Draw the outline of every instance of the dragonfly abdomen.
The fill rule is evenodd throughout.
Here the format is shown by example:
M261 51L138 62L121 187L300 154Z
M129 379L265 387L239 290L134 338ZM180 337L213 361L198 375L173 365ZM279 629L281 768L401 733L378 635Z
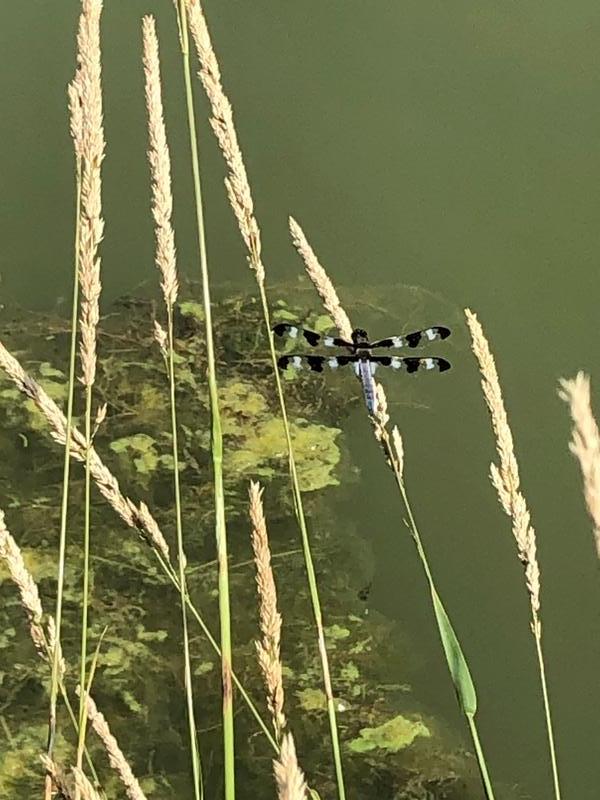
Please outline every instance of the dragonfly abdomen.
M374 415L377 409L377 405L375 389L375 383L373 379L373 374L375 370L375 364L366 359L361 359L355 363L355 371L361 382L363 389L363 393L369 414Z

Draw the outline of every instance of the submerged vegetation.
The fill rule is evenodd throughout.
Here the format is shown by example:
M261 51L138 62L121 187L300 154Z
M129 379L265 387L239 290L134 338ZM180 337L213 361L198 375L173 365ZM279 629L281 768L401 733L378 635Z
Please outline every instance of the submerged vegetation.
M396 800L461 800L512 796L492 781L477 727L477 696L467 660L432 574L405 484L405 463L411 463L383 388L377 385L377 406L368 420L382 453L382 471L390 468L401 503L389 530L412 536L448 670L472 745L468 749L411 690L410 669L419 645L367 607L365 542L347 521L341 531L335 506L352 498L361 475L341 426L354 400L339 387L279 375L271 325L300 318L318 332L335 328L348 339L352 325L334 287L298 222L290 218L290 235L324 307L308 316L298 299L267 289L259 226L229 103L199 0L177 0L172 28L181 48L197 228L198 282L183 285L177 273L168 141L162 113L158 42L152 17L143 20L151 198L161 296L124 297L100 318L102 216L101 187L103 150L100 31L102 0L81 0L75 76L69 88L70 119L75 155L76 236L72 319L6 309L0 348L0 443L5 464L0 529L0 648L3 654L1 725L6 743L0 754L0 795L9 797L116 798L223 797L227 800L277 795L282 800L379 796ZM524 496L494 360L476 315L465 312L496 440L498 464L491 467L492 482L511 524L529 598L555 799L561 794L542 645L540 579L535 533ZM194 95L196 69L211 107L211 125L226 163L226 190L257 286L257 296L232 294L214 301L204 223ZM598 530L598 431L591 415L588 383L581 377L562 386L576 425L572 449L581 462L588 508ZM384 664L406 664L406 675L390 675ZM373 318L387 310L380 297L369 308ZM77 342L82 388L75 381ZM24 611L32 643L21 634Z
M338 424L361 397L353 398L333 383L317 397L307 384L296 380L286 388L290 406L307 417L293 416L292 428L301 485L313 495L309 518L320 534L314 544L327 614L325 633L335 678L348 771L363 787L383 788L396 797L463 797L464 780L473 781L470 758L415 697L408 682L416 644L392 635L394 627L374 613L365 616L365 603L357 598L357 587L366 579L368 558L360 530L339 532L322 490L339 486L341 464L351 459ZM216 353L228 355L228 377L221 390L226 458L226 511L231 524L231 582L235 614L236 672L254 699L262 693L251 641L256 637L252 559L246 514L248 479L258 475L266 488L272 559L289 637L283 645L288 708L299 744L321 738L327 698L319 686L319 661L310 627L303 623L310 610L300 550L289 528L290 507L286 490L285 441L278 417L263 344L256 334L260 311L251 297L227 297L215 305ZM177 604L146 543L126 531L105 505L93 502L92 527L101 532L91 555L90 638L95 642L107 625L97 660L94 696L115 730L148 796L175 797L189 784L180 689L181 669ZM155 300L141 297L120 299L100 321L101 353L96 381L99 400L109 407L94 444L131 495L143 499L152 509L171 550L175 547L169 488L173 465L164 428L164 373L162 357L151 336ZM39 586L44 607L54 596L56 550L53 534L59 521L61 454L33 400L20 401L19 392L6 377L0 376L0 419L8 466L4 476L7 512L27 566ZM209 530L213 517L209 480L206 389L190 369L203 356L197 306L184 300L176 310L176 340L182 379L178 386L181 432L180 468L184 517L195 533L188 545L188 588L195 607L205 610L213 629L216 568ZM12 700L3 720L11 744L0 757L0 791L7 796L31 796L39 782L37 759L45 738L43 699L48 672L19 633L20 605L5 571L1 572L3 659L16 667L3 678L3 693ZM63 401L67 389L62 364L68 331L62 318L14 309L2 329L23 363L54 400ZM195 626L191 630L193 677L202 690L201 745L212 751L218 738L219 662ZM68 662L75 660L82 557L78 541L68 545L63 624L63 650ZM245 785L264 791L266 747L247 711L238 716L240 758ZM79 529L84 486L80 470L72 471L69 530ZM303 748L303 764L309 774L318 774L321 794L334 790L323 772L321 749ZM407 664L403 684L395 684L385 667L386 659ZM56 759L70 759L68 730L57 739ZM282 318L302 312L282 300L278 306ZM204 775L208 785L217 784L218 759ZM410 750L410 756L390 764L388 755ZM114 780L102 779L108 796L115 794ZM30 482L22 481L26 463L33 466Z

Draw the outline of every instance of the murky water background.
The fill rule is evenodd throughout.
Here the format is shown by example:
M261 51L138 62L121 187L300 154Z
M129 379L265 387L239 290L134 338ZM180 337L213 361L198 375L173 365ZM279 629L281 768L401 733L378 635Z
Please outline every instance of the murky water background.
M551 788L527 603L509 529L486 477L494 449L473 360L458 312L466 305L478 312L496 356L539 545L545 649L565 797L594 798L600 778L597 749L599 647L597 566L575 465L567 452L568 418L556 394L557 380L582 368L594 374L600 355L597 327L600 183L600 8L592 2L530 4L479 2L304 2L258 0L252 3L207 3L207 12L251 178L270 279L291 281L302 268L285 232L287 215L296 216L346 300L359 301L369 287L416 284L442 298L456 330L449 352L454 371L410 386L407 403L402 375L385 380L405 440L407 484L439 586L460 635L479 690L481 733L493 776L536 799L549 797ZM42 3L3 4L0 10L1 177L0 270L2 296L32 308L59 307L69 295L72 255L72 155L67 129L65 87L72 74L77 2L64 0L59 6ZM149 217L139 19L145 11L157 13L176 186L175 212L181 268L195 277L191 200L177 42L170 2L106 3L103 36L107 152L104 174L105 241L102 248L106 302L152 276L152 231ZM370 608L400 621L420 647L422 663L414 691L460 735L462 728L412 544L401 523L397 499L362 412L344 422L360 474L360 504L346 504L348 519L372 545L374 569ZM215 281L242 289L253 286L222 187L222 164L206 125L202 138L209 249ZM406 303L389 291L389 325L372 331L377 338L405 330ZM449 320L430 317L441 309L426 293L417 327ZM206 117L206 106L199 93L198 109Z

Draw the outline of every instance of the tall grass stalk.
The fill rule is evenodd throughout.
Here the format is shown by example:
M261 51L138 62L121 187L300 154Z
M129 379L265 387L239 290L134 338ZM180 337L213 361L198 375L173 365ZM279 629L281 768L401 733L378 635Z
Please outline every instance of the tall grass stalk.
M166 577L179 593L179 584L177 573L171 562L168 546L161 529L144 502L136 504L122 493L117 479L105 465L92 445L90 452L91 473L99 492L130 529L137 531L151 549ZM51 437L63 447L65 443L67 421L63 413L40 385L28 374L0 341L0 367L23 394L33 402L49 424ZM233 671L232 678L252 714L273 748L277 750L277 744L253 702ZM186 601L189 612L195 619L219 658L221 654L220 646L186 593ZM70 454L73 459L81 462L85 461L85 439L76 426L72 426Z
M200 65L200 77L211 106L212 114L211 123L227 165L228 173L225 181L227 193L248 253L249 264L257 281L265 326L280 406L289 458L289 467L295 511L300 530L304 557L318 642L327 706L331 740L339 800L345 800L345 789L335 705L318 588L294 455L293 445L271 328L271 322L265 286L265 268L262 261L260 231L255 215L251 191L233 120L232 107L222 87L219 67L199 0L186 0L190 26Z
M459 705L467 721L487 798L493 800L493 790L475 722L477 707L476 691L459 641L436 588L404 483L404 448L398 428L394 427L391 437L388 431L387 399L382 386L376 383L376 410L374 416L370 417L375 437L380 443L388 465L392 469L408 518L408 527L416 547L418 555L426 577L431 597L433 609L449 672L453 681ZM307 274L321 298L325 308L332 318L342 337L349 339L352 329L350 319L342 307L333 284L307 240L301 226L291 217L289 221L292 241L304 262Z
M81 103L81 166L82 172L79 235L79 255L78 272L82 299L80 313L81 344L80 349L82 376L81 381L85 388L85 484L83 548L84 552L81 631L80 684L85 687L88 624L91 479L90 452L92 437L92 390L95 379L97 326L99 317L100 273L99 245L103 235L104 224L101 215L101 167L105 147L103 127L100 37L100 18L102 10L102 0L83 0L77 37L78 53L77 87ZM77 767L81 769L85 735L85 706L82 699L80 705Z
M233 800L235 795L234 732L232 678L232 662L227 541L223 479L223 445L215 362L210 291L198 149L189 54L187 13L185 0L179 0L177 6L185 88L185 93L193 179L197 229L207 350L208 381L211 417L211 451L214 476L215 530L218 565L218 584L221 654L223 735L224 757L224 791L226 800Z
M187 588L185 571L186 563L182 522L178 448L178 430L175 391L173 308L177 298L178 288L174 234L171 221L172 208L171 167L162 105L159 50L154 18L146 15L142 22L146 104L148 116L149 144L148 156L150 165L152 189L152 211L155 223L155 236L156 242L155 261L162 278L161 286L167 314L167 331L165 336L163 331L158 335L163 349L167 338L167 354L170 408L178 557L178 572L182 620L184 660L184 678L189 736L195 799L199 800L203 795L203 785L200 753L195 720L193 689L186 602Z
M82 121L81 96L76 77L68 87L70 122L70 132L74 143L75 159L75 224L74 247L74 267L72 299L70 346L67 395L66 432L64 451L57 577L57 594L55 610L56 645L52 660L47 755L51 761L53 755L53 749L56 732L56 714L59 683L60 648L64 586L68 505L69 493L71 430L72 425L77 343L77 324L79 284L78 277L78 263L80 228L81 194ZM51 792L51 775L47 773L45 795L49 799Z
M465 314L472 340L472 349L478 362L481 375L481 384L486 404L489 411L496 442L499 464L492 463L490 467L491 482L496 490L500 504L511 520L513 536L517 546L517 555L523 566L527 592L530 604L531 621L530 625L534 638L543 703L555 799L560 800L561 795L557 760L542 644L542 627L540 617L540 571L537 559L537 548L535 531L530 522L530 514L525 498L520 489L519 469L514 450L513 436L509 425L494 358L480 323L474 313L465 308Z

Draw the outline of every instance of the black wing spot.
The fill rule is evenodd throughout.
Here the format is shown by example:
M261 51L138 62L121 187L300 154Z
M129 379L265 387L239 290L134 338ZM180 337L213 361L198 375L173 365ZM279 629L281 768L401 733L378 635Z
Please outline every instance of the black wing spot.
M409 334L405 337L405 341L410 348L418 347L421 342L423 338L423 333L420 331Z
M357 362L360 358L354 355L345 355L341 354L336 356L336 361L337 359L338 366L345 366L351 363Z
M315 346L319 343L321 339L320 335L310 330L305 329L301 329L301 333L305 339L310 345Z
M323 356L313 356L309 355L305 357L305 359L312 370L316 372L323 372L323 364L325 360Z

